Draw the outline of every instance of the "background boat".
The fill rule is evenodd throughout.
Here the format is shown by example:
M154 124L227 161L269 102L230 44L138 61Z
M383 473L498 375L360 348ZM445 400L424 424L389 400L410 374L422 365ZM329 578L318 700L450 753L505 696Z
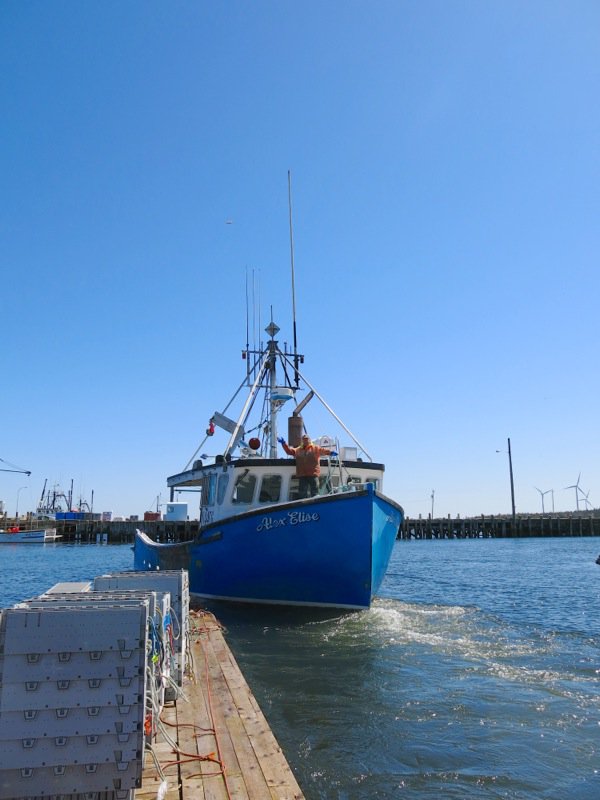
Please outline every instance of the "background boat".
M55 528L40 528L42 529L22 530L18 529L16 530L0 531L0 543L14 544L19 543L46 543L56 541L62 537L57 532Z

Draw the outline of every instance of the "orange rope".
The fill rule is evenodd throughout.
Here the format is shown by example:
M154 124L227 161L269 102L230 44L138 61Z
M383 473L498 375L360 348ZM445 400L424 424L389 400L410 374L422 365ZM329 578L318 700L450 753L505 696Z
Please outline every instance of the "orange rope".
M186 753L178 748L173 751L184 758L166 761L160 767L164 770L187 763L209 761L219 765L220 770L213 773L199 773L189 776L194 778L198 777L205 778L222 775L227 796L231 800L232 796L230 788L228 784L225 765L223 760L219 738L217 734L214 718L208 661L208 656L205 647L202 647L205 664L206 688L206 695L209 714L213 728L203 728L191 723L171 723L161 718L161 723L175 728L192 728L201 732L195 735L196 739L209 734L214 736L217 749L217 757L212 753L205 755ZM214 631L221 631L225 629L212 615L200 609L199 611L190 611L190 615L196 622L198 626L194 630L190 630L190 634L197 634L199 638L195 641L200 643L202 636ZM212 617L213 623L209 628L207 621L208 616Z
M202 731L202 735L214 734L214 730L210 728L203 728L199 726L192 723L173 723L166 720L161 719L161 723L167 726L177 728L189 728L196 729Z

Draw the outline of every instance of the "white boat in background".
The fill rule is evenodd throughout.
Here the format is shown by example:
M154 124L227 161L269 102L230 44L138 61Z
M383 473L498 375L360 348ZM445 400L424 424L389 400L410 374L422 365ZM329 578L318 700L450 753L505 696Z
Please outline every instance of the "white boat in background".
M14 544L17 543L47 543L54 542L61 538L61 534L57 534L56 528L41 528L43 529L22 530L18 529L0 530L0 543Z

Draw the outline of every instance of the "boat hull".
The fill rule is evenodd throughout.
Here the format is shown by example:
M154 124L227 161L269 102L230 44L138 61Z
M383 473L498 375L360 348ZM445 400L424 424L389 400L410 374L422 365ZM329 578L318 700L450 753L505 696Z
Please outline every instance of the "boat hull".
M238 515L204 527L193 542L170 545L155 544L144 535L136 536L134 569L160 569L185 568L189 570L190 592L203 598L243 602L354 608L367 608L382 582L403 517L402 508L369 485L365 489L271 506Z
M14 544L17 543L42 543L53 542L61 538L56 532L56 529L38 529L34 530L27 530L11 532L0 532L0 543Z

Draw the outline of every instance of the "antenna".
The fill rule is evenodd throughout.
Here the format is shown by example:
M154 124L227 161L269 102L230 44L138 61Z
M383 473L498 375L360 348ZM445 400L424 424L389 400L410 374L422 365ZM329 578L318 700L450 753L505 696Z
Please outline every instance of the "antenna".
M247 381L249 381L250 368L249 349L249 300L248 277L248 268L246 265L245 274L245 291L246 313L246 351L244 355L246 362Z
M260 338L262 329L261 326L261 296L260 291L261 287L260 280L260 267L258 270L257 296L258 322L257 329L259 338L258 345L258 349L262 349L262 342Z
M255 270L253 266L252 275L252 294L253 316L253 349L256 350L256 313L255 290Z
M245 293L246 315L246 350L250 349L249 348L249 307L248 284L248 269L246 265L245 276Z
M293 324L294 370L295 368L295 379L296 389L299 385L298 361L297 342L296 317L295 286L294 254L293 235L292 210L291 177L291 173L288 169L288 197L289 217L290 239L291 272L292 288Z

